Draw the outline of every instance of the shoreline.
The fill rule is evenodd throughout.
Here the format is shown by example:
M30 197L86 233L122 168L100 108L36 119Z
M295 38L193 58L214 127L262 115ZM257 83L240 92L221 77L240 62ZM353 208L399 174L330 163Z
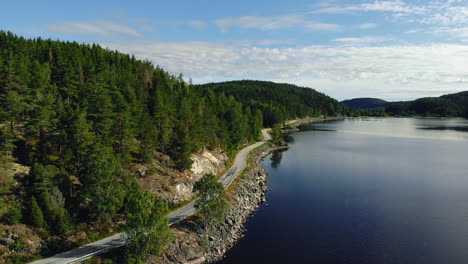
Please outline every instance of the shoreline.
M228 208L223 222L216 222L206 226L201 226L196 215L190 218L173 226L172 230L175 236L174 241L168 246L163 254L152 259L150 263L166 263L191 264L214 263L222 259L227 251L233 247L243 236L245 229L244 225L249 218L258 208L262 204L266 202L265 198L266 190L267 172L260 165L262 160L272 152L289 148L289 145L283 146L272 146L268 143L254 150L251 154L253 160L252 166L247 168L243 175L239 176L239 180L234 184L227 194Z
M230 249L243 237L245 230L244 226L248 219L253 215L260 205L266 202L265 198L267 190L266 184L268 175L265 169L261 167L261 161L267 156L273 152L290 148L289 144L281 146L272 146L271 143L267 143L252 151L249 155L252 161L242 175L240 175L227 194L228 198L228 209L226 213L224 221L213 223L204 227L200 226L197 216L193 216L178 224L172 227L175 238L162 255L153 257L150 263L166 263L191 264L214 263L220 260L225 256L226 252ZM296 130L299 125L310 123L338 120L346 118L344 117L333 117L331 118L307 118L287 121L287 124L293 126Z

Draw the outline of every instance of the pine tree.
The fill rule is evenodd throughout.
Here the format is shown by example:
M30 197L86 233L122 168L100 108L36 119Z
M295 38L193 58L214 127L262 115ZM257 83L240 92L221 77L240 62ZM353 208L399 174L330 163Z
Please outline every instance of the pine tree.
M112 148L104 146L96 143L87 153L83 171L80 174L80 180L82 184L81 189L81 200L90 200L89 215L90 219L97 221L108 220L115 216L116 212L122 208L125 195L125 190L122 184L124 179L124 173L120 164L113 153Z
M44 219L43 213L41 209L38 205L34 196L31 201L31 207L30 216L30 220L32 225L40 228L44 228L46 227L46 223Z
M67 151L66 155L66 159L69 160L69 163L73 164L76 170L82 170L82 165L85 159L90 146L95 142L95 134L91 130L91 125L87 118L87 112L78 108L72 113L73 117L69 126L66 131L67 135L66 144Z

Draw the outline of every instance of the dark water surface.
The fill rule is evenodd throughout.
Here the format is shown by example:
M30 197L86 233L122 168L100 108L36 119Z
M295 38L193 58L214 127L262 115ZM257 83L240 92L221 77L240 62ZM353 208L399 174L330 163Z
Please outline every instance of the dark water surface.
M285 152L272 154L261 164L269 172L268 187L272 190L267 193L267 205L263 205L248 222L246 236L230 251L221 263L342 263L365 264L395 263L428 264L468 264L468 131L468 120L418 119L352 119L341 121L311 124L308 131L293 134L292 148Z

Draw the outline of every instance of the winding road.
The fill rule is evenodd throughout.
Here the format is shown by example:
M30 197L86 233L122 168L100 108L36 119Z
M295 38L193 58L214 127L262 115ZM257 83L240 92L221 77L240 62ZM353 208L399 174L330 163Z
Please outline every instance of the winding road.
M125 233L120 233L69 251L57 254L57 255L30 263L31 264L66 264L84 260L122 246L126 243L126 237ZM262 135L264 136L264 140L248 146L239 151L235 157L233 164L220 178L219 180L223 185L226 189L242 171L246 168L248 155L252 150L262 145L271 139L271 135L267 132L271 129L262 129ZM168 214L169 221L169 225L176 223L192 215L196 212L195 206L195 201L193 201L188 204Z

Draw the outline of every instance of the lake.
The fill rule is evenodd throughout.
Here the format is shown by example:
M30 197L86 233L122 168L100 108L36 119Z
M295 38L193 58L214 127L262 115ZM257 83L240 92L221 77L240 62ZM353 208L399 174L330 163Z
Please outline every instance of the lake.
M311 124L303 127L304 131L291 135L291 148L284 152L277 152L264 159L262 165L269 173L267 201L247 222L245 237L218 263L317 263L321 264L334 263L376 264L387 263L442 264L468 264L468 120L458 119L364 118Z

